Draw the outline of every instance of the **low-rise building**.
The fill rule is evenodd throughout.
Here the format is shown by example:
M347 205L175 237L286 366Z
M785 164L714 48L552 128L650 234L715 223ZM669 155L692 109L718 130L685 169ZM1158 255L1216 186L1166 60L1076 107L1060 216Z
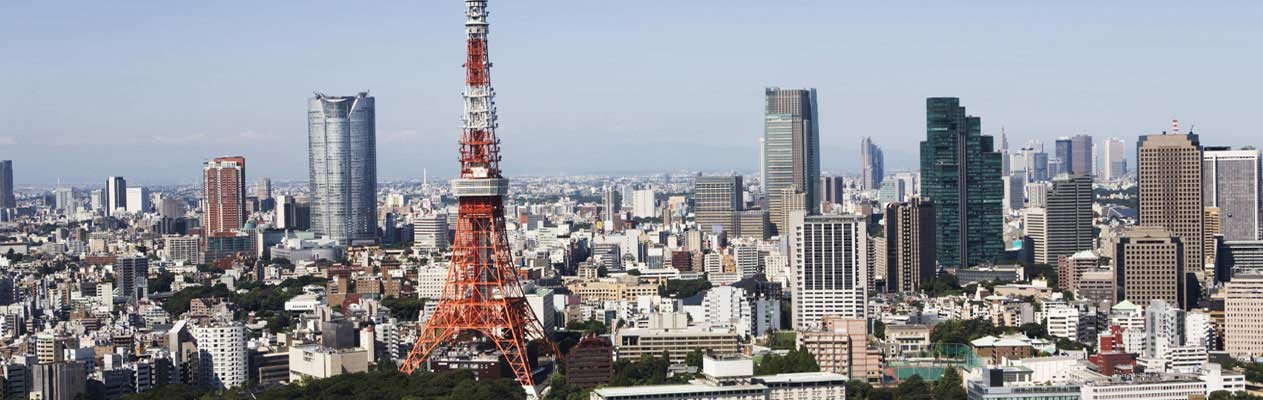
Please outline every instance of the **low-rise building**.
M825 372L797 373L762 376L753 376L753 361L745 356L725 357L707 357L703 360L702 377L687 384L599 388L592 391L590 400L829 400L846 398L845 390L847 377L839 374Z
M626 328L618 330L614 337L617 359L636 360L646 354L656 357L666 352L670 355L671 363L683 364L688 352L697 349L719 356L738 354L740 347L737 333L730 329L717 329L705 326L688 325L686 313L656 313L650 315L648 328Z
M289 351L289 359L290 381L298 381L304 379L321 379L349 373L367 372L369 363L368 354L366 350L358 348L340 349L332 349L313 344L291 347Z

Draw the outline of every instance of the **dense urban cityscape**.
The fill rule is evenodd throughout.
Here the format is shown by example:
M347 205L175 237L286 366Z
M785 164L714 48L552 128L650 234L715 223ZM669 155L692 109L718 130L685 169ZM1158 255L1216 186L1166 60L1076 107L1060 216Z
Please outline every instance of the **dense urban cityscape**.
M501 163L486 0L465 0L465 61L462 128L447 144L460 167L455 176L396 181L378 179L377 99L368 92L307 97L307 180L272 180L243 156L204 154L197 185L140 185L102 169L99 185L17 184L25 172L43 167L7 160L22 147L0 145L0 399L239 399L340 398L619 400L1008 399L1042 400L1175 399L1263 399L1263 154L1253 146L1235 147L1169 119L1169 128L1136 136L1071 135L1014 143L981 129L987 110L967 107L969 98L924 98L924 129L918 147L874 135L854 137L859 154L829 154L856 165L857 174L822 170L820 97L815 88L763 87L762 136L731 138L758 143L757 171L682 171L635 175L514 176L512 162ZM888 168L883 150L901 148L919 153L918 168Z

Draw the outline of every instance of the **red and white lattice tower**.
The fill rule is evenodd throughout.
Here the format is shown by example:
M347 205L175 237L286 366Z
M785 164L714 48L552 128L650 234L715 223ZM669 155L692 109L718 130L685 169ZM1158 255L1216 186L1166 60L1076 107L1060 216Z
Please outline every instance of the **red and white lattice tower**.
M460 202L448 276L436 309L418 334L418 339L400 370L409 374L423 365L430 353L442 345L456 345L473 340L482 340L494 344L530 397L537 397L527 347L531 337L545 341L545 350L559 355L526 301L519 279L521 271L514 267L505 229L503 200L508 191L508 181L501 174L494 95L490 82L487 37L488 30L486 0L467 0L467 57L465 62L464 127L460 142L460 177L452 181L452 190Z

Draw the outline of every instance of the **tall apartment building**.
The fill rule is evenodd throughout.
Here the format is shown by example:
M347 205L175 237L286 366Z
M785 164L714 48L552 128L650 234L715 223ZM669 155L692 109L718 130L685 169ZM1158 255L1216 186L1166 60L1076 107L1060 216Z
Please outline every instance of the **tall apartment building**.
M1052 188L1046 201L1047 219L1045 245L1046 253L1043 260L1037 259L1037 263L1054 264L1059 257L1072 255L1080 251L1092 249L1095 236L1093 230L1093 197L1091 176L1086 174L1061 175L1054 179Z
M1121 235L1116 245L1113 258L1117 301L1127 300L1142 307L1147 307L1151 301L1160 300L1186 308L1185 264L1187 247L1182 238L1163 228L1142 226L1132 228Z
M885 214L886 219L884 244L885 276L886 291L891 292L919 292L921 280L935 277L937 272L936 263L935 206L930 200L922 198L915 198L909 203L892 203L887 206Z
M246 167L244 157L220 157L206 162L203 167L204 219L204 232L208 237L235 235L244 225L246 218L245 198L246 194Z
M802 192L805 198L804 204L812 205L811 214L815 211L814 206L820 204L817 186L820 178L819 128L816 89L783 89L772 87L765 90L765 123L763 151L763 187L767 194L771 220L780 234L788 233L787 216L792 209L785 207L784 195ZM784 189L793 189L789 193Z
M1103 153L1103 170L1104 180L1114 180L1123 178L1127 174L1126 150L1125 141L1115 138L1105 139Z
M115 273L118 277L118 286L122 290L124 298L134 301L140 299L145 298L148 294L149 259L143 254L137 254L132 256L118 257L115 262Z
M327 96L319 93L308 101L309 132L309 154L311 197L311 230L318 235L332 239L342 245L371 242L376 239L377 224L376 203L377 175L375 127L375 99L365 91L353 96Z
M248 333L246 328L241 322L216 320L193 326L191 330L198 353L197 359L204 386L216 389L225 389L243 386L246 384L248 375L248 352L247 347Z
M1225 241L1259 240L1263 239L1263 227L1260 223L1260 211L1263 207L1263 196L1260 191L1261 175L1260 151L1256 149L1232 150L1228 148L1208 148L1203 151L1202 174L1203 188L1203 206L1208 207L1216 207L1221 211L1219 223ZM1217 221L1206 221L1207 225Z
M1263 275L1252 275L1234 275L1231 282L1226 283L1224 329L1224 348L1231 356L1239 358L1263 356Z
M865 190L874 190L880 188L884 175L884 156L881 148L873 143L870 137L865 137L861 142L861 188Z
M1203 273L1206 279L1213 277L1213 268L1205 270L1204 240L1202 178L1203 155L1198 136L1192 133L1184 135L1178 133L1141 136L1138 146L1139 225L1163 227L1179 239L1183 246L1184 261L1181 265L1190 271Z
M193 264L200 264L204 263L204 254L201 249L201 240L196 236L181 236L169 235L164 237L164 260L174 262L183 262Z
M792 270L796 275L794 281L793 324L796 329L808 329L819 328L823 317L829 315L845 318L866 318L866 293L864 271L866 267L866 225L863 217L834 215L822 216L806 216L802 210L793 214L794 235L790 246L793 257Z
M703 176L697 178L695 182L693 211L695 215L695 220L701 229L708 232L712 231L714 226L720 226L724 232L730 232L745 235L737 232L737 212L742 210L743 201L742 194L744 188L741 176Z
M920 143L921 195L934 202L936 215L937 256L945 267L967 267L999 259L1003 251L1003 183L1000 178L1001 154L995 151L992 137L981 134L980 117L967 115L958 98L928 98L927 103L927 139Z
M16 207L16 199L14 194L13 165L11 160L0 160L0 209Z

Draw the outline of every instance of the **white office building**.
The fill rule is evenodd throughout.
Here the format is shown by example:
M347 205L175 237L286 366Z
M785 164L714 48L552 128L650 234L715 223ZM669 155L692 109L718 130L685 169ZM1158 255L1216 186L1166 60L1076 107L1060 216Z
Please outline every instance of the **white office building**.
M804 211L793 211L790 217L793 235L791 243L793 258L792 269L795 275L793 298L793 324L795 329L803 330L818 329L824 316L835 316L852 319L866 319L866 291L863 271L866 267L866 243L867 237L864 220L858 216L829 215L825 216L806 216Z

